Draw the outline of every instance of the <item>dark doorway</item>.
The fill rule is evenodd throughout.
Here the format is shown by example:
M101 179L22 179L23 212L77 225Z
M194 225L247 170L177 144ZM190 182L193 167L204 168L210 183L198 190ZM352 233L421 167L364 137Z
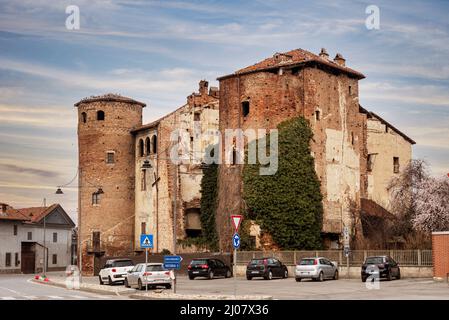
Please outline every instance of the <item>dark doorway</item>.
M34 274L35 272L35 243L29 242L22 242L21 247L21 272L25 274Z

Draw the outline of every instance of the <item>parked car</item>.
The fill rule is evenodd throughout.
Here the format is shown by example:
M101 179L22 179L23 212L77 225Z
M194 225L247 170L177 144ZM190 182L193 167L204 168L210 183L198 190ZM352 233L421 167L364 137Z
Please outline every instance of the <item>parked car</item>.
M170 272L166 269L164 267L162 263L141 263L136 265L133 269L129 271L125 278L125 286L128 288L136 287L140 290L144 289L146 286L150 287L163 286L170 290L172 281L170 277Z
M387 280L391 281L394 276L397 280L401 278L400 268L397 262L389 256L371 256L367 257L361 268L361 276L362 282L366 282L367 278L372 275L376 277L382 278L386 278Z
M324 257L313 257L309 258L304 258L299 261L296 266L295 271L295 278L298 283L303 279L308 278L313 280L324 281L324 279L331 279L338 280L338 269L337 264Z
M206 258L208 259L193 259L190 263L188 267L188 275L190 280L192 280L196 277L206 277L212 280L216 276L222 276L226 278L232 277L232 273L231 268L222 261L218 259Z
M286 266L282 262L277 259L273 258L263 258L259 259L252 259L247 266L246 275L248 281L255 277L262 277L267 280L271 280L273 277L284 278L288 278L288 270Z
M99 281L102 286L106 282L107 284L111 285L117 282L124 282L125 276L129 270L131 270L134 266L134 262L130 259L115 259L111 260L107 260L105 266L100 270L99 275Z

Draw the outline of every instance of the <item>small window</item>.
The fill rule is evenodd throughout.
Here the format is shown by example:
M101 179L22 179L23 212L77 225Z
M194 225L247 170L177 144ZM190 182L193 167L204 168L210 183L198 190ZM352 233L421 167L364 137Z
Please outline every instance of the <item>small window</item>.
M5 265L6 267L10 267L11 265L11 253L6 253Z
M32 232L28 232L27 235L27 240L32 240Z
M151 144L152 146L152 150L153 154L157 154L157 136L155 135L151 138L152 140Z
M243 117L247 117L249 115L250 109L250 105L249 101L243 101L242 104L242 111Z
M372 154L368 154L367 161L367 171L370 172L373 170L373 159L374 155Z
M151 143L150 138L147 137L145 141L146 154L149 155L151 152Z
M100 203L100 194L96 192L95 191L92 195L92 205L99 205Z
M18 227L19 226L15 225L13 227L13 233L15 237L18 233Z
M146 171L145 169L141 171L141 191L145 191L146 189L147 182L146 181Z
M194 121L200 121L200 113L196 112L195 114L194 112Z
M57 243L58 234L57 233L53 233L53 242L56 243Z
M146 224L147 223L143 222L141 224L141 234L146 234Z
M81 115L81 119L82 123L86 123L87 121L87 116L86 112L82 112Z
M231 165L235 165L237 161L237 152L235 146L232 151L232 154Z
M315 112L315 120L318 121L319 121L321 117L320 116L320 112L321 111L317 110Z
M56 265L57 263L57 254L53 254L52 257L52 264Z
M349 86L349 95L352 95L352 86Z
M114 164L115 162L115 152L107 152L106 161L106 163L110 164Z
M16 268L20 263L19 258L19 253L15 253L15 264Z
M400 166L399 163L399 157L393 157L393 165L394 173L399 173Z
M104 121L105 117L105 115L104 111L100 111L102 110L98 111L97 112L97 120L100 121Z
M141 140L140 138L138 147L139 149L139 156L142 157L144 156L144 143L142 139Z
M351 132L351 144L354 145L355 141L355 139L354 132Z

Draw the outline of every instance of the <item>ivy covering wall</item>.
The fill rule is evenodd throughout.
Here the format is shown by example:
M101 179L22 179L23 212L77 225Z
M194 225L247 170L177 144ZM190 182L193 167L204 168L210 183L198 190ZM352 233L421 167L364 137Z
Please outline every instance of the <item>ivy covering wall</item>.
M247 217L254 220L261 228L262 232L268 232L277 246L283 249L320 249L322 244L320 236L323 211L320 184L314 168L314 162L309 145L313 134L306 120L302 116L282 122L278 127L279 132L278 157L279 164L277 172L273 175L259 175L260 164L245 164L243 170L244 198L248 208ZM258 143L267 143L267 151L269 143L269 135Z

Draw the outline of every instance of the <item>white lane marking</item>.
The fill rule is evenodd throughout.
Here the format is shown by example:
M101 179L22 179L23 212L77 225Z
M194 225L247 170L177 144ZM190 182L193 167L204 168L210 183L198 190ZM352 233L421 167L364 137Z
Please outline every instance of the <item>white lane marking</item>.
M48 298L53 299L61 300L65 298L58 296L47 296Z
M39 298L35 296L23 296L23 298L25 298L27 300L34 300Z
M14 297L0 297L0 299L5 300L18 300Z
M4 287L0 287L0 289L3 289L11 292L17 295L21 296L22 294L19 292L12 289L11 289Z
M89 297L76 295L70 295L67 297L71 298L76 299L89 299Z

